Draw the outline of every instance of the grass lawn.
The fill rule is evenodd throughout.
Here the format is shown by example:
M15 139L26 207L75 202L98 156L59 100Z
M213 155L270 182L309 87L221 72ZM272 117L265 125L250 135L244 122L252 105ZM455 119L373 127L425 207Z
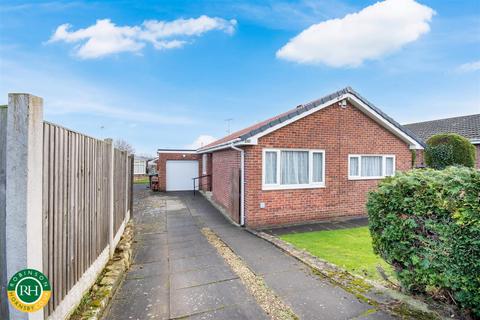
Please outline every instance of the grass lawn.
M383 280L376 270L376 266L379 265L384 269L390 280L394 280L393 269L378 256L373 253L371 236L367 227L357 227L359 228L346 229L289 234L281 236L280 238L292 244L298 248L303 249L316 256L339 266L352 273L360 275L373 280Z
M147 184L149 183L149 179L147 178L144 178L135 180L134 181L133 183L136 184Z

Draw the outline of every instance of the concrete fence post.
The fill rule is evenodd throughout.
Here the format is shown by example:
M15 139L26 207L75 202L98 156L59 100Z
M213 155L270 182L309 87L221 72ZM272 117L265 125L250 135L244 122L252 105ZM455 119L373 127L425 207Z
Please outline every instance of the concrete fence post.
M42 98L27 94L9 94L6 136L6 261L7 279L22 269L29 268L43 271L42 232L42 197L43 159L43 102ZM10 319L43 319L43 310L32 313L23 313L18 311L10 305L9 309Z
M6 258L6 144L7 122L7 113L8 111L7 106L0 106L0 319L8 319L7 285Z
M109 163L109 177L108 175L109 183L109 241L109 250L110 258L112 258L115 250L114 243L115 232L114 227L114 158L115 156L114 151L113 140L109 138L105 140L109 149L110 155L110 159L108 159Z
M129 201L129 185L130 181L129 176L129 156L127 151L125 151L125 222L128 222L130 218L130 212L128 203Z

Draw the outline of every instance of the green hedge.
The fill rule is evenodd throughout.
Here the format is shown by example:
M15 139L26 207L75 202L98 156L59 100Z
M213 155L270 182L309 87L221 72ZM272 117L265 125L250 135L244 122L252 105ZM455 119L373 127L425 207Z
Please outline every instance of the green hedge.
M475 153L476 155L475 147L465 138L457 134L449 133L447 134L438 134L431 137L427 142L427 147L425 151L425 159L427 166L437 169L443 169L448 166L453 165L461 165L469 167L475 167Z
M374 251L394 267L397 275L404 288L412 292L427 293L437 297L452 298L463 308L480 318L480 171L464 167L449 167L442 171L432 169L416 170L398 174L381 182L377 190L370 192L367 204L370 230L373 240Z

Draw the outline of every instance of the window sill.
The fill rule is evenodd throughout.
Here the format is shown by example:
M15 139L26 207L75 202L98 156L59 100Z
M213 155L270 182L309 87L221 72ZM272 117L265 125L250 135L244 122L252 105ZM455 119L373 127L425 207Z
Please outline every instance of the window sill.
M286 190L305 189L311 189L326 188L325 184L309 184L307 185L277 185L271 186L267 185L263 185L262 188L263 191L278 190Z
M348 180L354 180L352 181L359 180L380 180L385 178L388 176L378 176L376 177L348 177Z

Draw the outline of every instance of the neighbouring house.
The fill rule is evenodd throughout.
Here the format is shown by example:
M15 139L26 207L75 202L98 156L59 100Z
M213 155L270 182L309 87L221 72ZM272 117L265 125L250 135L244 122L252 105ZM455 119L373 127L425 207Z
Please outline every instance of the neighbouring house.
M136 156L134 156L134 176L141 175L145 176L147 173L147 161L150 160L146 157Z
M449 133L455 133L463 136L469 140L476 148L476 167L480 170L480 114L476 114L472 115L464 116L414 123L403 125L415 133L414 134L425 142L432 136L436 134Z
M406 128L395 121L352 89L348 87L320 99L304 104L284 113L229 135L197 150L159 150L158 170L161 190L193 190L192 178L202 176L200 180L207 181L199 188L211 191L211 197L237 223L253 228L259 228L313 222L322 220L364 215L367 192L375 187L381 179L398 171L408 170L414 166L412 154L424 149L423 141Z

